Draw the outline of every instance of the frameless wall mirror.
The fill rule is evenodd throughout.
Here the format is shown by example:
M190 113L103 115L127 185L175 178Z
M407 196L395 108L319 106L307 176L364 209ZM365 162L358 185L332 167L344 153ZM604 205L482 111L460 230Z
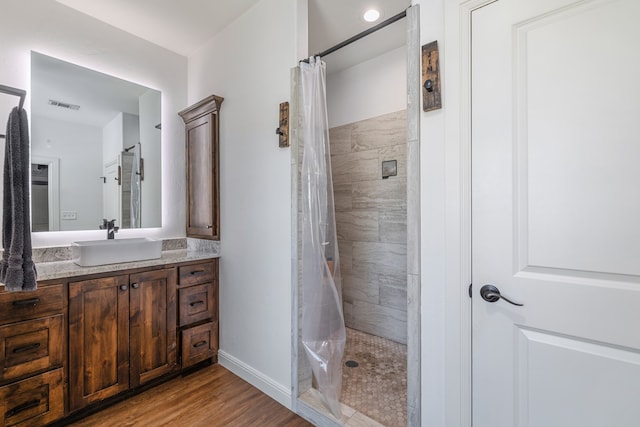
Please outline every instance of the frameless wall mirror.
M31 120L32 232L98 229L104 219L116 219L116 225L122 228L140 228L161 227L161 93L156 90L38 53L31 52Z

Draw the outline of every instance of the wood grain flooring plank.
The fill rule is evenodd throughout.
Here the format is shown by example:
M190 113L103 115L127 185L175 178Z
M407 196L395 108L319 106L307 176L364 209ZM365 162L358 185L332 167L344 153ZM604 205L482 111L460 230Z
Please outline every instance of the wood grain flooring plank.
M219 365L215 364L186 376L178 377L123 401L70 425L71 427L158 426L202 427L233 426L243 427L250 426L279 426L295 427L312 425L251 385Z

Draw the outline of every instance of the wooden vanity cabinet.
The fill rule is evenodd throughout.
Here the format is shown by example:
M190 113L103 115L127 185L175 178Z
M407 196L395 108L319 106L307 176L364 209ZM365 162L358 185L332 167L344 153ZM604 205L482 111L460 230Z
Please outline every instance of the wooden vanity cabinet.
M82 408L88 404L117 394L129 389L129 281L127 275L115 276L69 283L69 410L73 411Z
M77 419L101 406L100 401L106 405L127 393L134 393L179 374L181 370L207 360L216 360L218 347L218 259L200 260L41 282L35 292L6 293L0 287L0 426L42 426L50 424L61 425L71 419Z
M121 275L70 282L69 289L69 408L71 412L138 386L176 369L176 268L168 268Z
M187 222L186 227L187 237L220 240L219 177L219 111L223 98L212 95L178 113L182 118L185 124L186 140Z
M131 287L130 298L130 327L131 387L136 387L171 372L175 370L177 365L176 318L176 269L166 269L139 273L130 276Z
M65 285L60 283L42 283L37 291L8 293L0 289L0 426L42 426L64 417L64 370L66 349L65 318Z
M218 259L180 266L179 273L178 298L179 302L178 309L179 313L178 317L181 348L181 364L183 369L209 359L217 360L218 344Z

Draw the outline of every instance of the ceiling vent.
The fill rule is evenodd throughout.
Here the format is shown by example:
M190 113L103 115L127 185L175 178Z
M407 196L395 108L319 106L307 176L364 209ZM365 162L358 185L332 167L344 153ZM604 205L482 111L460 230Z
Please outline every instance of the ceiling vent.
M50 100L48 101L49 105L50 105L73 110L79 110L81 106L77 105L71 104L58 101L54 100Z

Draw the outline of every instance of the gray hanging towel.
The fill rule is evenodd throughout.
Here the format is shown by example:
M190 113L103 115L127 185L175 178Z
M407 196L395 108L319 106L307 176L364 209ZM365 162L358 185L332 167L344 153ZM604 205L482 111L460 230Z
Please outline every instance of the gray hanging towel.
M6 291L28 291L37 289L35 264L32 259L32 251L30 227L29 139L26 110L15 107L10 114L7 126L4 165L3 212L3 226L2 233L3 255L0 264L0 282L4 282Z

